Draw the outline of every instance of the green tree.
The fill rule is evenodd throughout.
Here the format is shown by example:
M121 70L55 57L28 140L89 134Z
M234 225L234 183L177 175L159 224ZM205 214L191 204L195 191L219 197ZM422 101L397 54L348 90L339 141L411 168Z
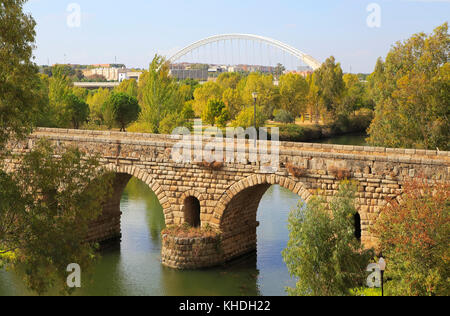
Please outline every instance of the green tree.
M307 105L310 116L311 123L315 118L315 122L318 123L319 115L321 114L321 110L322 110L319 92L319 88L317 85L317 75L318 74L314 73L307 77L307 81L309 85L309 90L307 98Z
M272 75L266 75L255 73L251 73L247 78L242 93L242 97L244 102L247 106L252 105L254 101L252 94L254 92L258 92L257 105L261 107L263 111L271 116L275 108L279 108L279 92L278 88L274 84L274 79Z
M35 37L35 21L30 15L23 13L23 7L25 0L4 0L0 2L0 110L0 148L8 140L14 137L22 137L30 132L45 101L40 93L41 83L38 73L38 69L32 60Z
M97 158L84 155L79 150L72 148L56 152L48 142L42 141L29 153L24 156L16 173L12 174L0 173L0 235L0 249L3 254L13 254L7 265L25 272L26 283L30 289L42 295L52 288L59 288L66 292L70 291L65 284L67 276L66 269L70 263L78 263L84 273L92 264L96 256L94 245L85 242L89 224L99 216L104 202L112 193L112 178L101 169ZM56 154L60 155L59 159L53 158Z
M115 93L124 93L132 97L137 98L138 96L138 85L135 79L129 79L121 82L119 86L117 86L114 90Z
M295 74L285 74L280 77L279 81L280 103L281 108L287 111L294 117L298 117L302 113L306 112L307 100L309 89L307 81L302 76Z
M348 182L343 182L340 186L339 192L329 205L330 210L326 209L327 202L316 196L306 205L302 204L290 214L289 221L290 236L287 248L283 252L284 259L292 276L298 279L296 288L288 289L289 295L300 296L342 296L351 295L350 290L361 286L366 277L365 271L374 254L372 250L364 250L359 240L355 237L354 222L354 216L357 212L355 206L355 200L356 186Z
M286 68L280 63L279 62L275 68L274 73L275 76L279 78L279 77L283 75L286 70Z
M222 87L222 90L231 89L236 89L242 77L241 74L234 72L227 72L219 75L217 79L217 84Z
M384 63L379 59L375 70L369 79L370 94L376 103L375 112L375 117L369 129L369 142L376 146L433 149L450 150L450 107L448 106L450 98L450 67L449 58L450 36L448 32L448 24L446 23L434 30L434 33L428 36L423 33L416 34L404 42L397 43L388 54Z
M229 112L231 119L234 119L244 107L244 102L242 98L240 90L236 89L228 88L223 92L222 99L226 106Z
M100 88L93 94L88 96L87 101L89 105L90 111L90 120L95 123L95 124L100 125L104 123L104 118L102 110L104 103L109 99L110 95L110 91L107 89Z
M289 112L285 110L275 110L274 113L274 121L282 123L295 123L295 119L290 112Z
M68 97L72 92L73 85L68 77L59 73L55 73L49 80L49 103L51 111L51 114L55 122L56 127L68 127L71 122L71 118L70 113L67 109L67 105Z
M228 122L231 120L231 116L227 108L225 107L223 107L221 112L219 116L215 119L217 125L220 127L224 128L226 127Z
M82 123L86 122L89 116L89 105L82 100L77 97L73 94L69 94L66 98L66 109L65 107L66 116L69 118L73 128L78 130Z
M210 100L220 100L223 92L221 87L217 83L213 82L207 82L196 89L194 93L194 100L193 108L195 112L196 116L201 117Z
M202 117L203 121L213 126L215 125L216 121L217 118L222 114L222 110L226 108L225 104L222 101L214 99L210 99L212 100L209 100L207 105L202 114Z
M332 119L336 119L340 115L345 115L346 113L344 109L342 109L342 97L345 90L345 84L343 78L343 74L340 63L336 63L335 58L331 55L316 72L315 83L317 85L320 99L327 111L332 115Z
M103 113L107 112L111 113L113 121L120 127L120 131L126 131L126 126L138 119L141 110L139 105L137 99L125 93L113 93L109 98L104 104L103 109Z
M254 121L255 117L254 108L252 107L247 107L239 113L239 114L236 118L232 123L233 128L234 127L239 127L248 128L254 126ZM266 115L265 115L263 110L261 107L257 106L256 117L256 126L257 128L262 127L264 126L267 119Z
M193 102L192 100L184 103L183 109L181 113L182 117L186 120L190 120L195 118L195 113L192 106Z
M424 179L415 179L406 182L403 188L402 202L392 201L382 211L375 225L374 231L379 240L380 246L387 263L386 277L388 281L385 288L388 295L409 296L450 296L450 250L449 246L450 238L450 185L441 183L430 183Z
M171 113L167 114L165 118L161 121L159 129L159 132L163 134L171 134L176 128L181 127L186 127L190 130L192 128L192 124L181 115L179 113L173 112L175 113Z
M358 75L352 74L345 74L343 77L345 84L346 89L345 90L343 100L343 108L344 112L348 115L355 111L368 106L368 98L366 94L366 88L365 84L360 81Z
M161 56L155 56L148 70L141 75L139 83L138 99L141 107L141 112L139 118L139 124L148 126L151 130L151 132L158 133L161 121L169 114L181 112L184 104L179 91L179 84L170 76L168 63Z

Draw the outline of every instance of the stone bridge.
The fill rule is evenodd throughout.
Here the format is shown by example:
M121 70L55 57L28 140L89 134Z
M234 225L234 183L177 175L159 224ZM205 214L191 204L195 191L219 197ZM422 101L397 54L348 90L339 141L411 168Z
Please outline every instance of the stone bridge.
M279 157L275 170L265 169L260 155L255 163L249 161L253 141L238 140L231 141L232 145L249 149L244 159L224 159L219 163L211 164L203 162L189 163L174 161L173 146L180 141L180 137L164 135L39 128L21 145L16 146L13 153L17 157L9 160L9 169L13 169L21 154L31 149L38 139L47 138L58 148L76 146L86 153L100 154L102 163L108 170L115 173L114 194L104 208L102 216L93 224L89 237L91 241L101 242L120 237L120 200L124 189L131 177L135 177L146 183L157 196L163 208L166 225L171 226L187 223L195 227L210 228L221 233L214 237L187 238L163 235L162 264L175 268L197 268L217 265L256 250L257 212L261 198L270 186L279 185L293 192L306 202L315 194L319 194L329 201L337 191L340 181L347 178L358 182L356 225L361 228L361 240L367 246L372 246L376 242L369 229L376 219L388 199L398 198L402 193L402 185L406 179L419 176L440 181L449 181L450 163L450 152L334 145L280 142L269 142L270 152L274 151ZM236 158L239 150L235 149L230 156Z

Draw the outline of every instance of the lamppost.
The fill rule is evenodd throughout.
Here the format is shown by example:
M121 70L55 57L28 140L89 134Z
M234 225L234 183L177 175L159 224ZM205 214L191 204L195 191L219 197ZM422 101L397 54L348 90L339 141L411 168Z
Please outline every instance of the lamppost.
M256 133L255 143L255 147L256 147L256 143L258 135L257 129L256 112L256 106L258 95L258 93L257 92L253 92L252 95L254 103L254 125Z
M385 259L381 256L378 263L380 269L381 275L381 282L382 296L384 296L384 274L386 267L386 263Z

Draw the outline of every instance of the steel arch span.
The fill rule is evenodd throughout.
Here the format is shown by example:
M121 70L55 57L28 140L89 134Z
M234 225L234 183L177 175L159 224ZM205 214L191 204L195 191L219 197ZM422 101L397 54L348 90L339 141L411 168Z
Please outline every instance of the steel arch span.
M249 40L261 42L265 43L282 50L291 55L303 61L306 65L310 66L313 70L320 69L321 63L311 56L302 52L299 50L289 45L273 39L261 36L248 34L226 34L222 35L217 35L206 38L196 42L188 46L181 50L167 60L171 63L173 63L192 51L198 48L212 43L229 40Z

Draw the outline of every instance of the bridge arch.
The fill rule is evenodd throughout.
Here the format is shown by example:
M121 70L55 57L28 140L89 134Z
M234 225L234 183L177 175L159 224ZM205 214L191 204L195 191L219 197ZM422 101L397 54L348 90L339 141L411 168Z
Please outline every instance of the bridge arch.
M133 166L119 166L112 164L104 166L105 170L119 174L126 174L130 176L130 177L134 177L148 185L150 189L154 192L163 208L164 213L166 222L167 224L168 217L172 211L170 203L168 198L165 192L162 187L156 179L147 172L137 167Z
M184 222L192 225L193 226L199 226L205 221L205 217L207 213L207 199L205 195L200 193L193 189L185 191L180 197L178 201L179 201L179 209L182 214ZM195 207L190 203L198 201L198 206ZM198 216L197 220L193 219ZM194 224L198 221L198 225ZM194 209L198 207L198 210Z
M282 176L261 174L262 175L253 175L239 181L233 185L222 195L215 208L214 217L220 220L219 223L222 224L223 217L228 205L232 200L235 197L244 190L260 185L266 185L269 187L273 185L279 185L289 190L295 194L299 195L300 198L307 202L312 198L312 194L302 182L295 181L290 178Z
M267 190L273 185L278 185L289 190L304 200L309 201L312 196L307 187L304 183L295 181L288 177L273 175L264 175L258 174L246 178L236 183L227 190L218 203L214 216L219 222L219 228L222 234L222 248L225 260L228 261L248 253L255 251L257 247L257 228L259 224L257 220L257 214L260 202Z
M108 199L103 205L102 212L98 218L90 224L87 241L103 243L121 239L121 216L122 214L120 205L123 193L131 178L134 177L147 185L155 194L163 209L165 223L168 224L173 220L172 208L166 193L156 179L147 172L139 168L130 165L126 166L122 166L113 164L109 164L99 168L114 174L112 195Z
M281 50L297 58L302 61L309 66L314 70L320 68L321 63L311 56L291 46L280 41L276 40L266 37L256 35L248 34L225 34L221 35L217 35L206 38L196 42L182 49L167 60L171 63L173 63L189 53L203 46L214 43L222 41L231 40L250 40L265 43Z

